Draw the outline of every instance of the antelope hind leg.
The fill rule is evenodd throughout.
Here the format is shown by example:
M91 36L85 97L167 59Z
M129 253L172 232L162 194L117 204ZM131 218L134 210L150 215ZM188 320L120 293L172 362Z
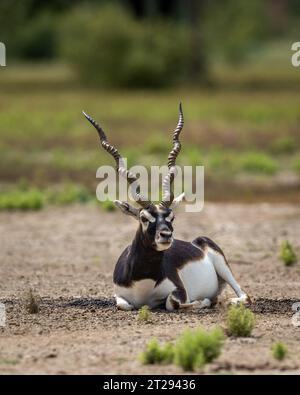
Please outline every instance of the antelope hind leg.
M190 308L195 309L199 309L208 308L212 306L212 302L210 299L206 298L202 300L197 300L190 303L185 304L181 304L180 307L184 309L185 308L189 309Z
M210 249L209 255L210 254L216 271L219 276L233 289L237 296L236 298L231 298L230 301L231 304L237 304L239 303L250 304L251 300L249 296L243 291L238 283L234 277L230 268L224 256L218 252Z

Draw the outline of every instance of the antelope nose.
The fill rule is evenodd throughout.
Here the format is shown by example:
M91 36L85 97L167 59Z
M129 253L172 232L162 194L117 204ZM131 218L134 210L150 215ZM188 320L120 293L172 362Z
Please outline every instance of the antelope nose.
M164 238L170 238L172 236L172 232L169 230L164 230L160 231L160 236Z

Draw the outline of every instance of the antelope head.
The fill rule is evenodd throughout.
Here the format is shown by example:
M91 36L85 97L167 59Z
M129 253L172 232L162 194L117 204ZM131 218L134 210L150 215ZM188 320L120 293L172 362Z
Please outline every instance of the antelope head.
M179 120L176 128L173 133L173 146L168 156L168 172L163 180L162 187L162 201L157 205L154 204L140 193L140 187L137 182L138 178L131 172L125 168L124 160L115 147L108 142L106 135L100 125L84 112L83 113L86 118L97 129L100 139L101 145L108 153L112 155L116 163L116 168L120 176L124 177L130 186L132 195L139 208L133 206L126 202L116 200L115 204L123 213L131 216L138 220L140 225L140 229L144 245L157 251L162 251L168 249L171 245L173 241L173 228L172 224L175 217L173 210L184 199L184 192L175 199L172 186L175 177L177 173L176 164L176 159L181 149L181 145L179 137L184 124L182 106L180 103L179 110Z

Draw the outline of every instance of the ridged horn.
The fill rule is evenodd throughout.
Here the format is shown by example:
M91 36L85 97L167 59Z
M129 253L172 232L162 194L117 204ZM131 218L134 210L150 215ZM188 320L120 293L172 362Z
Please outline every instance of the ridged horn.
M131 187L131 191L134 199L140 206L144 208L148 208L153 205L153 203L140 194L140 186L138 185L136 189L132 187L132 184L138 180L138 179L133 173L126 169L124 164L124 160L116 148L108 142L106 135L104 131L100 125L91 117L83 111L83 114L90 123L94 126L97 131L99 135L101 144L104 149L111 155L112 155L115 160L116 164L116 168L120 176L126 179L128 183Z
M172 190L172 185L175 177L177 173L176 166L176 160L179 153L181 149L181 144L179 140L179 137L184 125L184 120L182 106L180 102L179 109L179 120L176 128L173 133L173 147L171 151L168 156L168 166L169 170L163 181L162 186L162 200L159 205L162 208L168 208L172 203L174 199L174 194Z

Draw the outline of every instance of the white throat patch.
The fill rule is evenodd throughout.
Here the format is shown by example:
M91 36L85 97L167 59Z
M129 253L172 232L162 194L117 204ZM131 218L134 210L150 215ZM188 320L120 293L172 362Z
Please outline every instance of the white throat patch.
M140 216L140 217L145 216L143 217L147 218L148 221L152 223L156 221L156 220L148 211L143 209L142 211L141 209Z

